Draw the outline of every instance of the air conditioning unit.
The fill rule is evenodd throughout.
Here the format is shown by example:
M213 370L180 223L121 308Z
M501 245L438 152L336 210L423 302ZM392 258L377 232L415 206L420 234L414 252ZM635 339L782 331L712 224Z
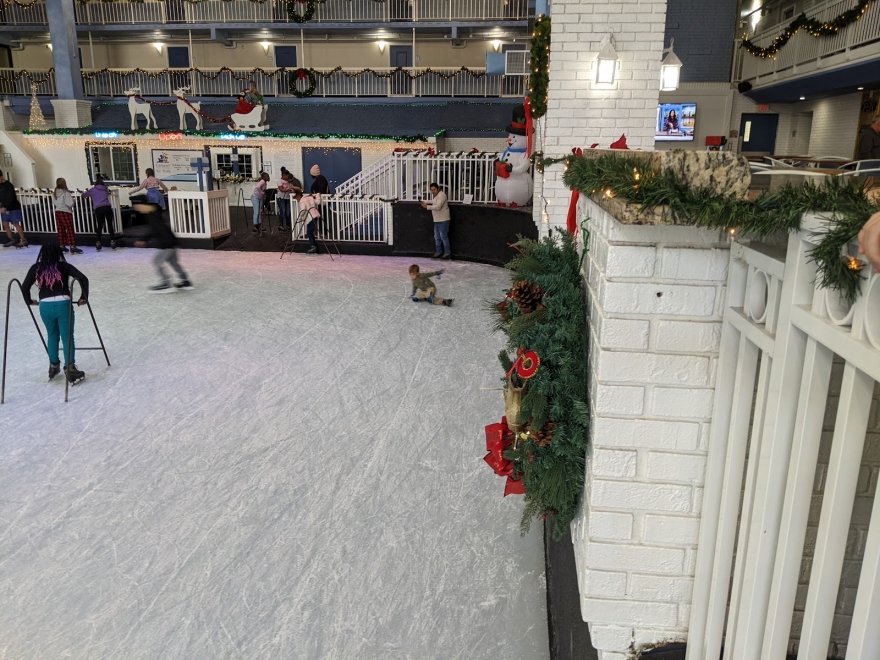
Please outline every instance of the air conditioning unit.
M505 75L518 76L527 76L530 72L530 52L527 50L509 50L505 52Z

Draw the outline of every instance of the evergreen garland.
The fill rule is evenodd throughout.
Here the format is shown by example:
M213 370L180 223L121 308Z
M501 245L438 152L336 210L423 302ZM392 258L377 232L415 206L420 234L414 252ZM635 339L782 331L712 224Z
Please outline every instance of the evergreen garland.
M526 429L519 433L515 447L507 450L505 457L514 462L514 472L522 475L525 488L525 507L521 527L526 534L534 517L554 518L554 535L562 535L574 517L577 503L584 484L585 454L588 439L587 376L587 324L585 299L575 238L566 232L552 232L542 240L521 239L513 246L520 253L505 266L511 271L512 284L530 283L544 292L541 302L533 311L525 312L517 305L494 301L489 306L496 329L500 329L508 335L507 349L498 357L505 372L510 369L512 362L507 352L515 354L520 347L535 351L540 359L540 367L531 379L521 405L523 418L529 420Z
M843 12L833 19L822 23L814 18L808 18L803 12L798 16L766 47L759 47L747 38L743 38L741 46L754 56L763 58L774 57L801 28L814 37L826 37L835 35L844 28L860 19L875 0L860 0L854 8Z
M538 118L543 117L547 110L547 95L548 91L551 21L549 16L543 15L536 19L531 42L530 63L532 70L529 80L529 90L528 95L530 99L532 118Z
M864 183L840 177L829 177L821 184L787 185L777 191L763 193L753 201L718 195L710 190L690 187L671 172L652 167L641 157L608 155L591 158L568 156L562 159L568 165L562 181L569 187L589 196L602 195L622 198L647 210L667 206L673 223L715 229L733 229L742 234L761 237L780 231L792 232L800 229L802 215L809 212L830 212L827 228L820 242L811 252L811 258L816 262L821 286L839 291L851 302L859 295L860 266L845 258L846 244L853 241L870 215L880 209L880 203L869 201L865 194ZM544 166L559 159L544 159Z

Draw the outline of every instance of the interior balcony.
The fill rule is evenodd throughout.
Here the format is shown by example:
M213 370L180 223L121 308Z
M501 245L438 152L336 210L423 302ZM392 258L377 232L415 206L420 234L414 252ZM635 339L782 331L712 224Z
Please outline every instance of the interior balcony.
M840 29L834 36L815 37L801 29L773 56L762 57L750 54L745 48L736 47L735 52L733 79L748 90L747 94L758 102L793 102L802 96L833 95L838 93L853 92L860 86L868 88L880 86L880 3L870 3L860 19ZM810 7L804 14L823 23L829 22L854 7L852 0L828 0ZM758 32L744 35L756 46L766 48L789 27L793 19L789 17L774 25L760 28Z

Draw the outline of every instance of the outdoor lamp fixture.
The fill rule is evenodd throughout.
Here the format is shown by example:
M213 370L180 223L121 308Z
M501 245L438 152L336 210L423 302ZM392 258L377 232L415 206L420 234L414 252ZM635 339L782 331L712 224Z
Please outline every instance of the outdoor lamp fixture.
M499 39L494 39L491 43L494 51L498 53L501 49L502 43Z
M678 89L680 77L680 70L683 64L674 52L673 48L674 42L674 38L670 40L670 46L663 51L664 56L661 63L660 74L660 91L673 91Z
M379 48L380 53L384 53L385 50L387 45L387 41L381 40L377 42L378 50Z
M267 41L263 41L262 40L261 45L264 51L264 53L268 53L268 51L271 45L271 43Z
M618 56L614 46L613 34L609 33L603 38L596 62L596 76L595 80L597 84L613 84L615 79Z
M160 52L161 54L163 47L163 43L159 42L154 42L153 45L159 54Z

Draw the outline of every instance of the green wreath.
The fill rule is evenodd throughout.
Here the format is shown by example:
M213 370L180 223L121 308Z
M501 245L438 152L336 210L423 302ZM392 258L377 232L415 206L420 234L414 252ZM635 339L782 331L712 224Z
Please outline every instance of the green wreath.
M310 69L300 68L295 71L295 76L290 85L290 90L293 95L299 98L309 97L312 96L316 89L317 81L314 71ZM308 79L308 87L301 91L297 85L298 81L304 79Z
M288 17L293 21L297 23L304 23L311 20L313 18L316 8L314 0L286 0ZM300 15L295 11L294 6L295 3L306 4L306 8L304 14Z

